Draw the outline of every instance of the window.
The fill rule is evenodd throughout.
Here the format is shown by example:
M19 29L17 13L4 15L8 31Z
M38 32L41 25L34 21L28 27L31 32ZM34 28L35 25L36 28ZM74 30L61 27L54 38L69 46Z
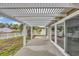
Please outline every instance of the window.
M51 37L52 41L55 41L55 37L54 39L55 33L55 27L53 26L51 30Z
M57 44L63 48L64 48L64 23L59 23L61 24L57 24Z
M67 40L66 38L67 42L67 49L66 50L70 55L75 56L79 56L79 17L76 18L75 16L74 18L66 20L65 24L66 22L66 36Z

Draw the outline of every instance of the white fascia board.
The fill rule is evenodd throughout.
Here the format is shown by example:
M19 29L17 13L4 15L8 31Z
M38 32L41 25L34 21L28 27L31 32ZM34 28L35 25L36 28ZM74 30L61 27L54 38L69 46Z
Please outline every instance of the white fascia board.
M55 26L53 25L58 24L65 21L66 20L67 20L76 16L79 14L79 10L75 12L66 17L55 23L50 26Z
M23 8L26 7L73 7L75 5L71 3L0 3L0 8L15 8L19 7L17 8L21 7Z

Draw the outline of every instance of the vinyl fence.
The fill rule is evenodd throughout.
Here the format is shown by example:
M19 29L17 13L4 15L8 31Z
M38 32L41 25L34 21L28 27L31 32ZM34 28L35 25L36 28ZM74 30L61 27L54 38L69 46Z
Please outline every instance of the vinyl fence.
M5 34L0 34L0 39L5 39L14 37L21 36L22 36L22 33L3 33Z

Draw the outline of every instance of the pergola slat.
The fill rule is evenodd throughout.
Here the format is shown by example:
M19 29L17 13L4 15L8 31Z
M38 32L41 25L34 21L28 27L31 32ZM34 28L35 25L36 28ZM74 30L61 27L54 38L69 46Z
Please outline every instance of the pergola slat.
M37 24L38 25L42 25L43 23L43 26L47 25L48 22L49 24L49 20L51 23L51 20L59 20L54 18L59 17L66 17L67 16L67 12L71 10L72 8L73 10L72 5L73 4L51 4L53 3L49 4L45 3L46 4L39 4L41 3L35 4L18 4L14 3L16 4L0 4L0 12L11 17L16 19L20 21L26 23L24 22L28 23L27 22L32 25L34 24L35 25ZM31 19L32 20L33 19L33 21L29 21L29 22L27 21ZM44 21L39 20L41 19ZM34 17L35 19L32 18ZM35 24L33 23L37 23ZM50 18L47 18L48 17ZM23 18L25 19L22 19Z

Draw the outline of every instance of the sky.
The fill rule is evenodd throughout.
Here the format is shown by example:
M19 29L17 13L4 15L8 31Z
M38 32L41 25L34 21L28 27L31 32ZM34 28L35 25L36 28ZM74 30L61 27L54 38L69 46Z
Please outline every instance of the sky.
M20 24L20 23L12 19L4 17L1 16L0 19L0 23L5 23L12 24L10 23L15 24Z

